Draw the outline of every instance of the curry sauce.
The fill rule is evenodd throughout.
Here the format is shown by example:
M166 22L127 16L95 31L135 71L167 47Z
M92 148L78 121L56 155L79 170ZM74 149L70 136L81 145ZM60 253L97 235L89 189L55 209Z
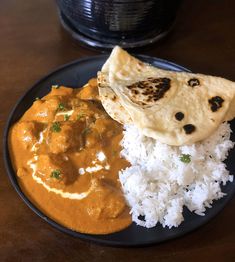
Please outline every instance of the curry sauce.
M53 86L51 92L41 99L37 99L23 116L11 129L9 137L9 145L12 161L22 190L33 203L48 216L57 222L67 227L80 232L95 234L105 234L115 232L126 228L132 221L123 195L117 173L128 166L128 162L120 157L122 133L122 126L110 118L103 108L99 100L96 80L92 79L81 89L74 89L61 86Z

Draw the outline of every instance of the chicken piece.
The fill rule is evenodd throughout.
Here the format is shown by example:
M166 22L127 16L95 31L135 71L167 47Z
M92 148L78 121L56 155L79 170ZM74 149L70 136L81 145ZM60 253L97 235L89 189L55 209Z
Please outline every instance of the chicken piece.
M51 97L47 100L36 100L31 107L24 115L22 119L22 120L26 119L30 121L35 121L44 123L51 122L53 121L58 108L59 103L60 105L60 101L59 97Z
M77 99L77 101L74 99L72 102L73 112L70 118L70 120L75 121L79 120L80 121L85 121L94 122L96 118L96 116L102 114L101 110L97 108L97 105L94 105L93 101L85 101Z
M63 185L67 185L73 183L77 178L77 173L71 162L66 156L60 155L61 156L51 154L47 155L46 154L42 154L41 156L40 154L36 163L36 176L40 177L43 181L52 186L56 186L58 184Z
M85 85L77 95L77 97L83 100L100 100L98 91L97 82L96 78L93 78Z
M38 135L40 131L39 126L37 123L29 121L21 121L16 124L13 129L13 136L16 137L21 144L24 149L30 149L32 148L34 144L38 142Z
M116 126L117 131L119 128L119 124L114 122L110 118L104 117L96 119L96 120L92 126L92 128L98 132L104 137L110 137L114 136L116 132L112 129Z
M47 100L52 96L69 96L73 94L73 88L70 88L62 86L57 86L55 85L54 87L52 86L51 92L43 98L46 100Z
M48 143L49 147L49 151L54 154L64 153L65 152L71 149L75 149L78 150L83 147L84 141L83 143L82 132L85 128L85 124L86 123L77 121L76 123L71 123L55 122L51 124L50 129Z
M97 147L97 143L100 144L101 142L101 138L100 133L95 130L90 129L92 128L86 128L85 130L84 128L83 134L83 138L85 142L85 146L89 148L96 147Z
M99 132L99 133L103 133L107 132L110 128L110 120L108 119L102 118L98 118L95 122L93 126L93 128Z
M118 188L111 184L110 181L106 179L101 179L93 178L93 186L94 190L91 194L93 194L94 191L95 196L94 198L92 197L88 198L91 200L87 203L87 211L89 215L96 219L110 218L111 219L116 218L121 215L124 211L126 207L124 198L121 192L116 189Z

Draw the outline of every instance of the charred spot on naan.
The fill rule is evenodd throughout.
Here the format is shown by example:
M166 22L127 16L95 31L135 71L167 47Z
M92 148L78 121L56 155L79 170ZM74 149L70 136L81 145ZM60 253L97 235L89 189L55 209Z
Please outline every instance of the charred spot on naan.
M200 84L200 83L199 79L195 78L192 78L188 80L188 85L192 87L199 86Z
M114 101L118 98L114 95L111 99Z
M176 120L180 121L183 120L184 116L184 113L180 112L177 112L175 115Z
M186 134L189 135L187 134L192 134L196 129L197 128L193 125L191 124L187 124L183 126L183 128Z
M156 102L164 97L166 93L171 87L171 79L165 77L161 78L154 78L150 77L146 80L137 82L133 84L127 86L131 93L131 100L135 103L139 104L140 105L147 105L151 106L151 105L156 103Z
M213 97L210 99L208 101L212 112L215 112L219 110L219 108L221 108L223 104L224 100L224 99L219 96L214 96L216 97Z

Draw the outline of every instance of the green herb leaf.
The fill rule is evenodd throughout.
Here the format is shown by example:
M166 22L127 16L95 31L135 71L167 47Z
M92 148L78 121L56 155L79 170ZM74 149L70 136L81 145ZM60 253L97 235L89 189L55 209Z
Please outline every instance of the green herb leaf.
M79 113L77 116L77 120L79 120L84 117L85 117L85 114L83 113Z
M64 117L64 121L68 121L70 117L68 114L65 114Z
M59 89L59 85L52 85L52 88L55 89Z
M191 155L189 154L182 154L180 157L180 161L182 161L184 163L190 163L191 159Z
M57 169L55 171L54 169L51 173L50 177L53 178L57 179L57 180L61 179L61 171Z
M55 122L52 124L51 131L54 132L60 132L61 131L61 127L59 122Z
M82 132L83 135L85 135L91 132L91 129L88 127L86 127Z
M58 111L64 111L65 109L65 105L63 103L59 103L57 110Z

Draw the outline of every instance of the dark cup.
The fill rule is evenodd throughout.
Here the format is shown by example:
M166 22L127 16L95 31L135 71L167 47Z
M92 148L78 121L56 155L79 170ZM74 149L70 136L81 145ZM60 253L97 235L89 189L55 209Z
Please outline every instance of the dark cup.
M156 38L160 38L168 32L174 22L179 5L182 0L99 0L57 0L60 11L65 18L76 31L96 41L106 44L114 45L118 44L124 47L127 45L136 46L136 44L143 45L153 41Z

